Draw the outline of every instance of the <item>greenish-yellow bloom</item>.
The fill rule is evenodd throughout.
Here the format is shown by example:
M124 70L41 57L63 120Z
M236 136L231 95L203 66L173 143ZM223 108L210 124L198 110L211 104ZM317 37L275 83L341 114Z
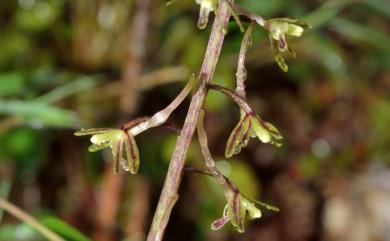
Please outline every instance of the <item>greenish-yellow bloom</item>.
M275 60L283 71L288 72L288 67L281 53L288 51L291 56L295 58L295 53L289 47L287 43L286 36L300 37L303 33L305 29L310 28L310 25L295 19L285 18L278 18L272 19L267 21L266 27L269 32L269 36L271 44L273 55Z
M127 131L121 129L103 128L96 128L94 129L82 129L79 131L75 132L75 136L93 135L90 140L92 144L88 149L91 152L95 152L107 148L111 148L113 159L113 170L115 174L119 171L119 167L121 164L124 170L129 171L133 174L136 174L138 170L140 161L139 156L139 151L136 143L131 133Z
M279 211L279 209L273 206L260 202L251 200L241 195L238 189L229 181L229 185L233 185L225 190L225 195L227 203L224 209L222 218L216 220L212 223L211 227L213 230L217 230L223 227L229 220L233 227L240 233L245 232L245 225L244 225L246 217L252 220L253 219L262 218L262 210L257 206L262 206L270 210Z
M261 142L266 143L274 144L277 146L281 146L280 142L282 138L281 134L274 125L263 120L257 115L244 114L236 126L231 133L226 146L225 152L225 156L229 158L234 155L239 153L243 147L244 147L248 144L250 137L254 138L257 137Z

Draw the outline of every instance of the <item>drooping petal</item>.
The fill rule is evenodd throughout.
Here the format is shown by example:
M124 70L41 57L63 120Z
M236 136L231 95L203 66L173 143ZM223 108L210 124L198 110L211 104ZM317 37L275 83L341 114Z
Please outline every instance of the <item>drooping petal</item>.
M126 139L125 138L121 138L119 141L115 142L112 149L113 157L113 173L116 174L119 172L120 161L122 156L123 151L123 147Z
M231 223L236 230L240 233L244 232L245 230L244 224L246 211L244 206L242 204L240 198L240 193L238 192L233 192L233 191L228 194L228 215L231 222Z
M250 138L251 130L252 126L249 115L243 115L238 123L231 133L229 138L227 144L225 151L225 156L229 158L230 157L240 152L242 147L244 147L247 145Z
M127 133L126 132L126 137L125 144L124 148L125 148L126 159L128 164L130 173L135 174L137 173L139 166L140 161L139 156L139 151L136 143L133 136Z

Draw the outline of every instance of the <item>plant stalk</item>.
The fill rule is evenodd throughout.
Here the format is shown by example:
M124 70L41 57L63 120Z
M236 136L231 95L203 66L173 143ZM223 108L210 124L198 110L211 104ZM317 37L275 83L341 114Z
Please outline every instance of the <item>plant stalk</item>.
M230 12L228 4L224 1L219 1L218 13L218 19L215 19L213 25L208 45L199 77L197 89L192 98L190 105L181 134L178 138L176 144L168 170L162 191L155 213L147 239L147 241L162 241L170 216L173 207L178 198L178 190L181 180L182 173L188 149L196 128L200 112L204 105L205 98L207 94L207 85L209 84L215 70L220 54L226 32L225 30L230 18Z

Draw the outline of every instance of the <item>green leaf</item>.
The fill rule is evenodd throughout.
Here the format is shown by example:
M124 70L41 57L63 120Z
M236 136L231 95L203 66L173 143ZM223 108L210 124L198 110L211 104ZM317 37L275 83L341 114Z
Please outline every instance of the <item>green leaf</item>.
M96 77L86 76L82 76L71 82L67 84L58 87L43 95L36 99L37 100L48 103L53 103L75 94L88 90L96 86L99 82L99 81Z
M390 36L383 32L377 30L372 27L363 25L343 18L334 18L330 23L330 27L334 30L354 41L368 44L378 49L379 50L384 51L388 53L390 52Z
M33 228L28 225L24 223L20 223L20 224L11 225L3 224L0 227L0 240L11 240L15 241L24 240L40 240L41 237Z
M11 115L20 118L24 121L34 124L53 126L60 127L66 127L73 128L81 126L82 122L73 112L62 109L42 102L34 101L10 100L0 100L0 114Z
M0 97L16 95L22 94L25 78L23 74L19 72L14 72L12 73L4 73L0 74Z
M40 220L46 226L52 230L68 240L69 241L91 241L91 240L79 231L62 220L55 217L46 217Z

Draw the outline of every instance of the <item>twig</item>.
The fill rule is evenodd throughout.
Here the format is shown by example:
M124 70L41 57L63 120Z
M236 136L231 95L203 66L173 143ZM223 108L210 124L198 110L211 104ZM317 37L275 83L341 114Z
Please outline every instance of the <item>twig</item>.
M52 241L65 241L65 239L64 239L43 225L37 220L36 219L19 208L6 200L0 197L0 208L3 209L15 217L24 222L28 224L49 240Z
M242 41L238 59L236 78L237 85L236 86L236 93L240 96L245 100L246 98L245 85L245 81L247 77L247 72L245 67L245 63L246 55L248 48L251 44L251 36L253 28L256 22L252 21L249 25L245 33Z
M161 241L163 237L173 207L178 198L177 192L179 187L186 156L192 138L196 128L196 124L198 120L199 114L204 104L205 98L207 94L207 85L210 81L212 77L219 58L225 35L225 30L230 17L229 7L225 1L221 1L218 10L220 20L214 21L209 41L201 71L199 77L199 86L193 96L181 134L177 140L176 144L161 194L148 236L147 241Z

